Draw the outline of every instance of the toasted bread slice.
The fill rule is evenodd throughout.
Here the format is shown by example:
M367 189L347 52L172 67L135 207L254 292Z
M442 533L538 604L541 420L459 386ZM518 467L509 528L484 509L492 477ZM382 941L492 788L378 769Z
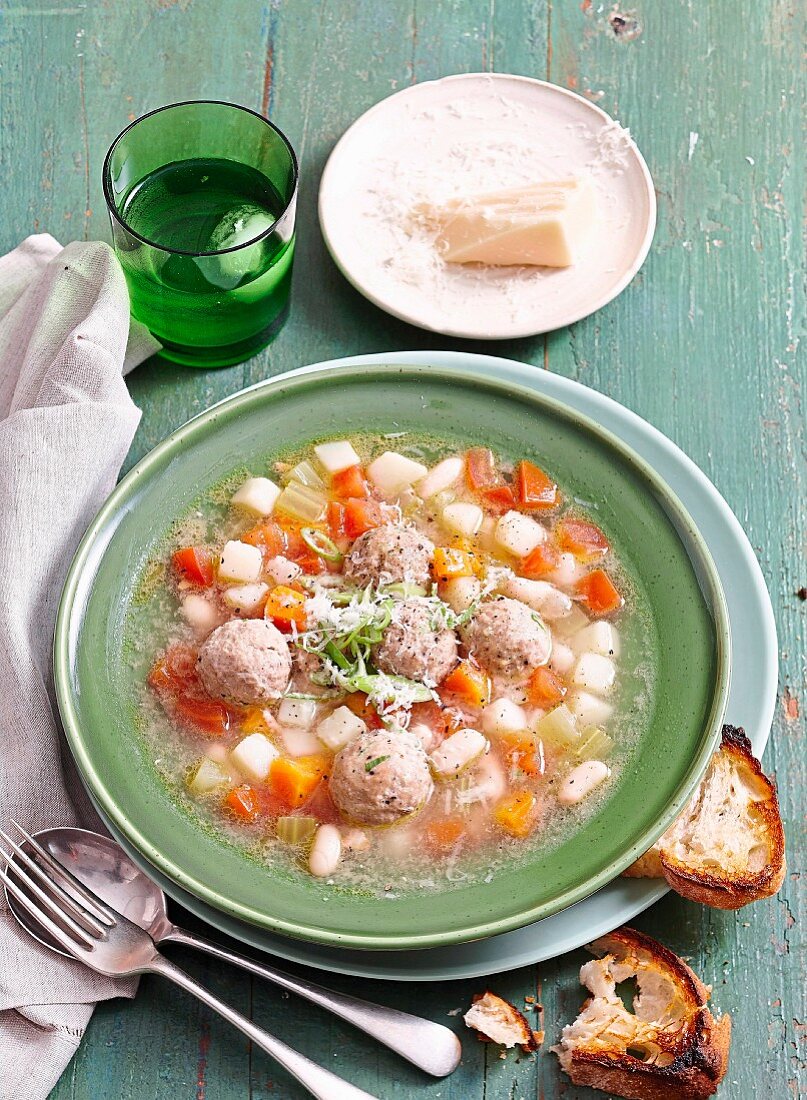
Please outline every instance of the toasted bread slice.
M481 1040L497 1043L508 1048L518 1045L526 1052L535 1051L539 1045L536 1036L524 1014L507 1000L487 990L485 993L474 996L471 1008L464 1015L464 1021L468 1027L476 1031Z
M655 845L625 872L629 877L664 877L672 888L686 898L720 909L735 909L778 892L786 871L784 836L775 786L764 774L742 729L726 725L723 729L721 747L714 755L699 787L687 807Z
M697 1100L713 1095L726 1072L732 1023L727 1014L716 1021L706 1006L709 991L682 960L655 940L625 926L595 941L588 949L600 957L581 966L580 980L592 993L575 1021L563 1029L560 1044L552 1048L559 1058L562 1067L576 1085L586 1085L632 1100ZM628 1011L616 991L616 985L634 977L639 990L633 1000L633 1012Z

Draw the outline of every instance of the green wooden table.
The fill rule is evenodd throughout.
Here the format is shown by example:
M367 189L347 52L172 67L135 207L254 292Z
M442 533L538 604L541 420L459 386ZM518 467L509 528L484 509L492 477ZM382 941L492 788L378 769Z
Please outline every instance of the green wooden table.
M241 387L300 365L348 353L454 347L500 353L579 380L622 401L673 438L717 484L750 535L771 590L780 634L781 690L765 766L776 775L790 841L790 871L779 896L734 914L709 911L669 895L635 922L685 956L714 991L714 1004L734 1017L735 1037L723 1098L804 1096L804 959L800 952L800 864L797 844L805 766L803 742L805 605L795 594L806 583L805 360L798 344L805 320L799 229L805 172L798 110L805 88L798 74L804 28L799 0L637 0L631 10L589 0L253 0L7 0L0 4L0 104L1 252L32 232L46 230L63 240L109 237L99 178L103 154L126 122L163 103L188 98L221 98L265 111L290 137L301 159L300 226L292 318L271 348L242 367L201 373L152 360L131 377L131 392L145 414L128 463L132 463L188 417ZM337 137L367 106L414 81L479 69L545 77L589 97L631 129L648 161L659 195L659 226L647 265L625 293L596 316L547 337L481 346L430 336L379 313L343 280L325 252L314 214L320 172ZM145 980L137 1000L99 1006L80 1051L55 1092L57 1100L299 1098L302 1090L235 1032L162 981ZM506 1058L468 1036L462 1068L448 1081L433 1083L338 1022L242 975L175 951L185 966L260 1023L382 1098L481 1100L594 1096L563 1081L553 1055ZM579 953L488 980L490 987L519 1002L530 993L541 1002L549 1045L580 1005ZM450 1011L466 1005L483 981L393 987L380 982L335 979L332 985L460 1025Z

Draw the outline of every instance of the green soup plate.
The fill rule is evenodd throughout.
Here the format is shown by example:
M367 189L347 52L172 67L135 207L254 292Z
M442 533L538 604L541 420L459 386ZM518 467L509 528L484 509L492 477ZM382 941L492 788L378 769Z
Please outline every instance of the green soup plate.
M728 686L730 661L727 611L716 569L695 524L671 490L635 453L599 426L560 403L524 388L483 378L469 370L385 364L381 361L273 379L229 398L189 422L152 451L121 482L98 514L80 545L66 581L55 631L55 684L66 736L83 780L103 815L166 879L229 915L274 932L334 946L390 950L453 944L506 932L557 912L601 888L653 844L680 811L702 775L719 736ZM452 882L443 890L375 897L355 894L312 878L277 875L184 810L161 780L136 719L144 656L127 651L126 623L142 592L141 578L173 527L205 493L239 468L261 471L271 456L323 437L366 432L413 432L486 445L510 459L525 457L547 467L576 499L591 503L629 577L631 598L647 611L644 650L631 657L655 665L655 679L632 750L601 804L558 844L501 867L490 881Z

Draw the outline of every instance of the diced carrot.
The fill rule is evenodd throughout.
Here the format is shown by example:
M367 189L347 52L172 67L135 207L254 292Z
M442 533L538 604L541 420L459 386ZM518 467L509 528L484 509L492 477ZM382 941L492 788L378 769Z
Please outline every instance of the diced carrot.
M544 577L555 569L558 563L559 555L557 550L548 543L543 543L535 547L530 553L520 560L517 571L523 576L530 578L537 578Z
M185 692L198 686L197 663L197 652L187 646L179 644L170 647L154 664L148 676L149 686L159 693L177 694L181 692Z
M578 581L576 589L586 607L592 615L599 617L619 610L625 601L605 571L598 568L589 573Z
M346 512L345 505L339 501L330 501L328 505L328 514L327 512L329 534L335 541L345 537L345 520Z
M356 715L362 719L369 728L374 729L380 728L383 724L375 707L368 702L367 695L361 692L355 692L346 696L341 702Z
M489 676L481 669L467 660L462 660L442 682L440 686L441 690L455 696L457 700L471 707L480 707L486 705L490 698L491 688L491 682Z
M473 540L465 536L455 535L451 538L450 548L463 552L469 559L475 575L482 577L486 571L485 565Z
M242 731L247 734L258 732L265 733L270 731L270 727L266 719L264 712L260 707L254 706L247 709L241 718L239 724Z
M535 776L544 774L544 766L543 755L539 750L537 742L530 733L525 731L521 733L508 733L499 735L497 739L501 745L508 763L514 764L527 774Z
M210 551L204 548L192 546L179 549L173 554L172 563L179 579L199 587L209 587L214 581L214 570L213 557Z
M437 547L434 552L432 564L433 577L438 581L445 581L461 577L469 577L475 575L475 564L472 556L464 551L453 547Z
M345 532L348 538L354 539L369 530L382 525L385 520L379 503L375 500L351 498L345 501Z
M516 481L519 504L525 511L545 511L557 507L561 502L561 495L556 484L542 469L525 460L518 464L516 472Z
M301 807L312 795L328 771L328 758L322 755L295 758L277 757L272 764L270 774L270 783L273 791L284 803L290 809Z
M501 483L501 479L496 469L494 456L491 450L481 447L470 448L466 455L466 480L469 488L476 492L493 487Z
M212 735L221 736L229 730L232 716L228 708L217 700L196 698L188 696L181 696L175 700L174 707L175 714L178 719L200 731Z
M494 812L494 819L499 826L512 835L519 838L526 838L533 831L539 815L539 804L537 796L531 791L525 789L517 791L507 797L498 804Z
M566 693L567 689L562 680L553 670L547 667L539 667L534 670L529 679L527 687L528 700L534 705L546 709L559 705Z
M503 482L501 484L486 488L481 491L481 495L484 501L492 511L503 513L514 508L516 504L516 497L514 492L510 485Z
M264 609L264 617L271 620L279 629L290 630L293 623L298 629L305 626L307 617L305 607L306 598L304 594L286 585L278 585L270 591L267 597Z
M453 849L465 837L467 829L466 823L459 817L437 819L429 823L425 830L426 845L434 851L443 852Z
M587 520L576 518L565 518L556 527L555 534L556 540L561 550L572 553L577 560L586 563L595 561L607 554L610 548L608 540L599 527Z
M269 559L285 554L287 547L287 539L283 528L275 520L264 520L240 536L240 541L259 547L264 553L265 557Z
M360 465L354 465L334 474L331 483L331 489L335 496L345 499L352 498L365 498L370 496L370 486Z
M259 805L256 791L250 785L244 784L229 791L223 802L225 808L238 818L246 822L254 822L259 816Z

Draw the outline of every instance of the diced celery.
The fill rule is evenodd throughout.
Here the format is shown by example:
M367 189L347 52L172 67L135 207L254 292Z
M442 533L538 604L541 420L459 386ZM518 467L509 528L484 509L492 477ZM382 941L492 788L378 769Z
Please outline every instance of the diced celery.
M296 481L290 481L279 496L276 508L296 518L309 522L315 522L321 519L325 514L327 503L325 495L315 488L306 486Z
M297 846L305 843L312 838L316 830L318 823L316 818L304 816L288 816L278 818L276 825L276 833L280 840L287 844Z
M584 729L579 742L575 747L575 753L581 760L594 759L603 760L609 755L613 747L613 740L600 728L595 726Z
M189 790L194 794L200 795L208 793L223 785L231 782L228 772L217 762L205 756L198 761L189 774L187 784Z
M306 487L321 490L325 490L325 483L323 479L310 461L306 459L297 464L288 474L287 479L290 482L296 482Z
M543 740L553 742L562 745L569 745L578 741L580 735L578 727L573 715L564 704L560 704L543 717L536 725L535 733Z

